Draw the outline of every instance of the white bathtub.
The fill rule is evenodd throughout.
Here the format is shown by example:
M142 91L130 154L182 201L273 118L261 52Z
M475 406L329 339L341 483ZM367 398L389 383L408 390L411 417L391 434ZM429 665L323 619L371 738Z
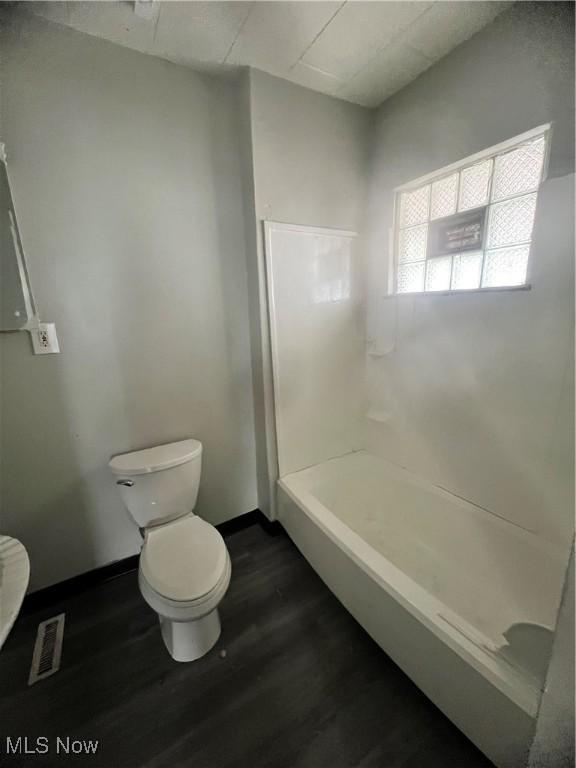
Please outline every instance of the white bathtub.
M499 768L525 768L533 729L564 572L564 560L546 541L366 452L356 452L286 476L278 481L278 517L292 539L328 586L379 645Z

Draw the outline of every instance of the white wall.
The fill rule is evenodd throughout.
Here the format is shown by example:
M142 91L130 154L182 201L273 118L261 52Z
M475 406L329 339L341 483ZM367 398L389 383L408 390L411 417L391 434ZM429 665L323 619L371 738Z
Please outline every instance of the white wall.
M244 86L243 108L250 137L249 161L253 175L253 215L256 219L254 237L247 254L251 288L260 301L251 305L253 317L253 347L258 443L267 447L258 463L260 508L269 514L277 469L274 445L275 439L264 254L262 221L271 220L280 222L357 231L362 227L365 213L370 146L373 123L373 111L305 89L281 79L253 70Z
M367 420L368 447L455 493L555 542L567 555L573 528L573 273L573 43L572 30L573 8L568 4L519 4L384 104L378 111L371 204L370 244L371 298L370 334L386 336L387 355L367 359L371 410L385 421ZM408 297L383 299L394 187L550 120L554 123L549 179L540 192L532 252L532 291Z
M151 57L36 20L28 22L7 36L3 73L2 138L7 143L16 204L32 280L42 317L56 322L62 351L60 356L34 357L26 333L0 336L2 356L2 459L3 513L0 529L23 540L31 555L33 589L137 552L141 539L123 509L105 465L112 454L193 435L205 444L198 513L215 524L257 507L252 391L237 116L234 86Z
M362 226L365 208L373 114L371 110L305 89L289 82L255 70L251 78L252 127L254 147L254 168L257 214L259 218L297 224L355 230Z

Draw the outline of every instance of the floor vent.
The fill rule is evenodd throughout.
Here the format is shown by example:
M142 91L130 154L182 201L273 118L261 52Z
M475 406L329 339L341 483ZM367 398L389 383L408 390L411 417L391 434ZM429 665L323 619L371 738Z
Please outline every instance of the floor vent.
M28 684L31 685L50 676L59 670L62 650L65 613L39 623L37 632Z

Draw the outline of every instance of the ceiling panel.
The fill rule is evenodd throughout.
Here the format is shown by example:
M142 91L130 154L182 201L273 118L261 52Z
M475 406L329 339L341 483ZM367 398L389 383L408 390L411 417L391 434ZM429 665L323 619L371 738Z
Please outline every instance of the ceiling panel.
M149 20L135 13L133 2L110 0L106 2L25 2L20 5L25 10L92 35L200 70L219 71L241 65L251 66L314 90L368 106L377 106L386 98L407 84L433 63L478 31L513 3L500 0L459 0L432 2L421 0L328 0L323 2L306 0L245 1L241 0L160 0Z
M87 2L68 2L68 25L78 30L94 36L102 37L110 41L144 52L148 51L152 44L154 32L154 24L135 15L132 4L125 3ZM46 5L53 5L49 1Z
M252 2L162 2L152 52L180 62L207 62L216 64L223 62L251 8Z
M340 2L310 2L306 1L288 2L255 2L226 60L229 63L254 66L274 74L286 74L344 3Z
M314 68L300 61L290 70L289 77L291 81L308 88L330 95L336 95L345 83L345 81Z
M430 9L405 31L402 40L432 59L437 59L443 56L459 44L473 35L491 21L511 3L493 0L486 2L479 0L475 2L436 2Z
M303 58L304 62L343 79L350 79L360 70L405 27L410 24L430 7L431 2L366 2L361 1L347 3L313 44Z
M364 69L342 87L337 95L342 97L370 107L378 106L385 99L409 83L432 64L431 60L416 50L401 43L394 42L378 53Z

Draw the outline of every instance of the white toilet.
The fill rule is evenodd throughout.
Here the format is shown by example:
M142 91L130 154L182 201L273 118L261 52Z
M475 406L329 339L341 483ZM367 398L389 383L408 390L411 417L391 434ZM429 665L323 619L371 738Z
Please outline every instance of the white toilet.
M191 439L116 456L109 463L126 508L143 533L144 539L139 566L139 586L145 600L159 615L162 637L171 656L178 661L192 661L203 656L214 646L220 634L218 607L230 583L231 565L225 542L216 528L193 514L198 492L201 471L202 443Z

